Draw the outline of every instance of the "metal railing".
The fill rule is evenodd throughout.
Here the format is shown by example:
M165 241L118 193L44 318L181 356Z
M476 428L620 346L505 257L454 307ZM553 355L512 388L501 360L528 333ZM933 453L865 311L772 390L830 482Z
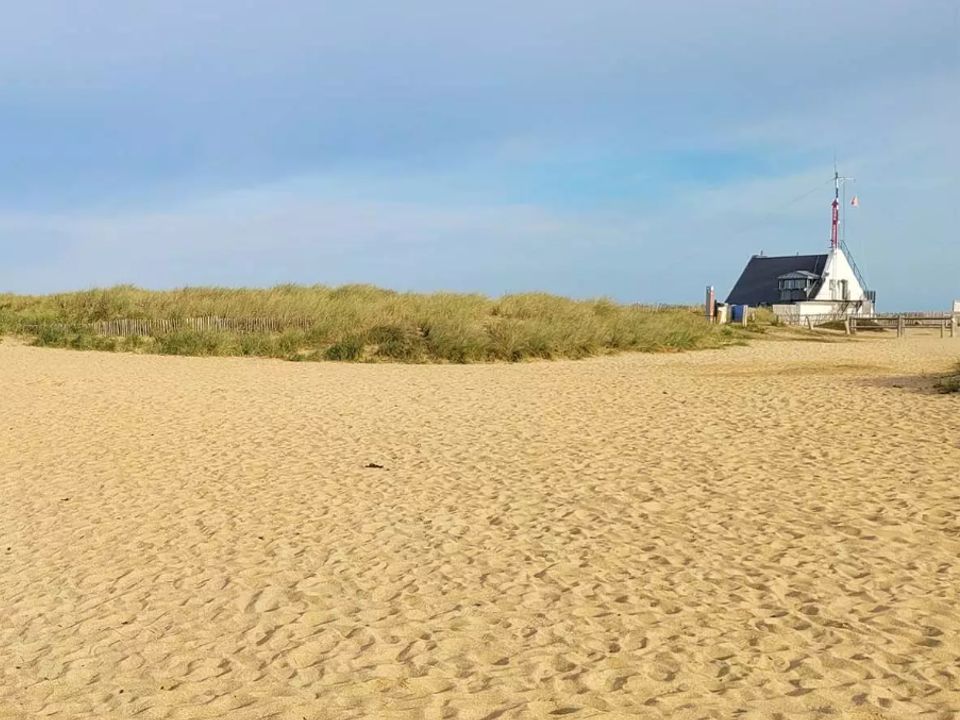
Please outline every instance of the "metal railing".
M860 285L862 290L866 292L868 287L852 253L843 239L840 239L840 245L841 249L846 257L853 270L854 274Z

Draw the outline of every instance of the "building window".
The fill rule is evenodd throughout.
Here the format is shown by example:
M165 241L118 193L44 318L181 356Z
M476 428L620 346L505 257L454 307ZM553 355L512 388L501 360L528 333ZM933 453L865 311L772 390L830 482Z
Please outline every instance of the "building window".
M781 279L779 282L779 288L782 290L806 290L810 288L812 284L810 278L792 278L790 279Z

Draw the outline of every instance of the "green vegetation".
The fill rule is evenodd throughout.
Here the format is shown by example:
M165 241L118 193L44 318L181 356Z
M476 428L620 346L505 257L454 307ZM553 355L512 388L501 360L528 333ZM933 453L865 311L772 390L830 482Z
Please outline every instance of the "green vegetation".
M955 367L953 372L940 379L937 384L937 389L943 393L960 393L960 362L958 362Z
M496 300L479 295L442 293L426 294L401 293L360 285L338 287L284 285L265 290L249 289L193 288L159 292L128 286L43 296L0 295L0 333L31 336L35 345L81 349L145 352L178 355L242 355L307 360L442 362L518 361L529 358L578 358L619 351L671 351L718 347L742 341L742 330L709 325L696 308L659 309L619 305L607 300L576 301L540 293L509 295ZM152 331L149 337L111 337L98 333L95 323L120 319L170 321L171 327ZM234 329L198 329L185 326L184 319L204 317L230 318L244 320L269 319L269 331L255 325Z
M768 327L780 327L782 323L775 313L770 308L754 308L749 312L747 325L745 327L747 332L762 334L766 332Z

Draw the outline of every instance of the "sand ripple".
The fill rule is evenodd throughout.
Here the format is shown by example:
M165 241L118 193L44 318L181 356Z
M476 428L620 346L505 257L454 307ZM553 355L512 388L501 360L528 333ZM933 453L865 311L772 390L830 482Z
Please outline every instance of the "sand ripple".
M0 718L458 718L937 718L960 718L960 398L927 394L911 374L943 369L960 355L960 341L919 337L832 344L791 342L673 356L632 355L580 362L458 367L372 366L91 354L0 345L0 660Z

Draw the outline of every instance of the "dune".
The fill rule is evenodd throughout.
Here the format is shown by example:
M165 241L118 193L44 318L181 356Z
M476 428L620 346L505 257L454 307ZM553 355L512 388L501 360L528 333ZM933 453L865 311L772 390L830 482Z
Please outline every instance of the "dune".
M849 342L760 342L748 347L670 355L631 354L580 361L454 366L377 365L84 353L0 343L0 718L338 718L506 719L513 718L844 718L853 719L960 718L960 396L937 394L921 373L943 372L960 358L960 341L917 335L904 339L864 338Z

